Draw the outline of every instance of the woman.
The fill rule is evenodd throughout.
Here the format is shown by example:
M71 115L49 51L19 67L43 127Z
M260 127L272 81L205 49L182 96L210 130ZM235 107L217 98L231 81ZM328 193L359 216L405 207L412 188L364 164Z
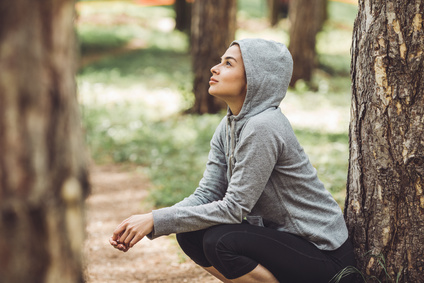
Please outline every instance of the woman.
M289 122L278 107L286 93L292 72L292 58L287 48L281 43L259 39L246 39L233 42L218 65L212 66L209 93L227 102L228 112L217 128L211 142L211 147L205 172L199 186L192 195L173 206L156 210L148 214L132 216L120 224L113 233L109 243L125 252L145 236L152 238L177 232L177 239L183 251L199 265L224 282L327 282L344 267L354 264L354 256L341 210L331 195L324 187L295 136Z

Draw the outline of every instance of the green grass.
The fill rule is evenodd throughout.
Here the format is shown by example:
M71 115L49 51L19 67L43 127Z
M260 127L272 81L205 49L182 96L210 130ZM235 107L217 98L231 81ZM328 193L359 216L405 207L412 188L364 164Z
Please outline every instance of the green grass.
M376 275L365 274L356 268L352 266L348 266L336 274L328 283L338 283L345 277L350 276L348 275L356 276L355 283L360 281L366 283L398 283L402 279L402 275L403 267L400 267L397 274L389 274L387 267L385 256L381 253L376 255L373 254L369 251L362 256L365 257L369 257L375 259L377 263L380 268L380 273L379 277L375 276ZM381 281L380 279L385 280Z
M94 25L85 25L78 28L78 33L79 39L81 43L80 48L82 54L95 54L95 53L120 47L128 43L132 36L126 28L118 27L112 27L100 29Z
M119 56L110 56L101 61L88 66L83 69L79 72L79 78L84 81L91 84L100 83L125 88L132 85L141 84L148 89L162 88L183 89L191 88L192 78L190 60L190 55L186 52L182 52L166 49L160 49L153 47L132 51Z
M348 137L347 133L326 133L321 131L308 129L298 129L294 132L307 153L308 154L313 166L317 169L318 176L332 194L338 203L342 206L344 205L344 191L346 186L347 170L348 165L347 161L348 153L348 149L346 145L348 144Z
M261 19L268 14L268 10L266 2L262 0L246 0L242 1L237 1L238 7L238 12L237 17L241 18L250 19L252 18Z
M179 51L187 50L188 46L188 41L184 34L172 31L172 25L175 14L173 8L169 6L154 7L146 7L138 5L130 1L112 1L108 2L100 1L81 1L77 7L78 16L77 33L80 43L82 55L93 54L103 51L123 47L128 44L132 40L136 40L146 47Z
M81 69L77 77L86 140L93 158L98 163L131 163L141 165L153 184L149 197L156 207L171 205L191 193L196 187L202 175L207 159L210 139L223 114L198 116L180 114L193 103L191 66L187 34L171 30L167 25L174 16L172 7L142 7L127 1L121 2L112 1L108 3L90 3L79 10L81 20L77 26L83 56L123 48L135 40L142 41L142 48L108 56ZM309 85L300 83L290 91L283 103L283 109L293 124L296 134L318 172L320 178L342 206L344 202L348 159L348 147L347 124L350 103L349 54L351 28L356 11L354 6L333 2L329 2L330 19L318 37L317 45L319 66L314 75L314 82ZM287 21L283 20L276 28L266 27L266 8L260 0L239 0L239 17L246 28L237 30L237 38L257 36L288 42ZM330 122L334 127L327 127L326 113L335 113L344 119ZM322 124L309 124L305 122L309 116L311 121L322 120ZM298 116L306 119L296 120Z
M156 206L168 206L185 196L189 195L197 185L204 169L209 148L209 142L217 125L221 119L221 115L181 115L160 121L155 121L144 116L143 112L144 104L138 103L125 102L116 104L111 108L93 105L83 106L84 120L84 125L87 135L87 142L90 148L92 157L99 163L115 163L130 162L144 166L146 172L150 177L155 186L151 193L151 199Z
M330 22L338 24L339 26L342 25L344 29L350 29L353 25L358 9L357 6L350 4L334 1L328 1L327 12L328 10L328 18Z

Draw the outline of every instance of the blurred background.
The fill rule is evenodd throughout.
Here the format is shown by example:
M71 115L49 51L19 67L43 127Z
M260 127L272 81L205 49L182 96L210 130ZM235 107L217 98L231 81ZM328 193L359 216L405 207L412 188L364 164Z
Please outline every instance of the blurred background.
M329 1L317 0L236 0L226 1L134 0L130 1L77 1L76 25L81 54L79 70L77 75L78 93L86 139L93 161L97 164L130 164L148 176L152 183L149 194L152 205L158 207L171 205L194 191L201 177L206 163L210 140L216 127L226 111L222 104L208 98L205 82L210 76L210 68L217 63L231 40L249 37L257 37L279 41L289 46L298 69L288 93L280 107L291 122L300 141L318 172L320 178L343 208L344 203L348 160L348 130L350 106L350 51L352 31L357 9L356 1L348 0ZM313 6L317 3L321 3L319 9Z

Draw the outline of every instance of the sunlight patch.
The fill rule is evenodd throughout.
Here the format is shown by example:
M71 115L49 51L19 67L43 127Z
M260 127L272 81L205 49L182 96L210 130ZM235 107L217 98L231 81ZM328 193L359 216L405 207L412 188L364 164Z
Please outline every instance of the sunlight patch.
M123 89L112 86L99 83L92 84L88 82L82 82L79 86L79 102L83 105L112 105L122 103L140 104L140 109L146 117L153 119L162 119L173 115L181 111L182 107L182 99L180 93L169 88L165 88L150 90L141 85L133 86L129 88Z

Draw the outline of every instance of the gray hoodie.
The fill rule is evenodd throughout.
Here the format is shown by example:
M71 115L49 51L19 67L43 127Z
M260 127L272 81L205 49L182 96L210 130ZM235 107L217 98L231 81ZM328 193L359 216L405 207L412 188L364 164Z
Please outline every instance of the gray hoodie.
M180 233L204 229L214 225L241 223L244 218L251 224L263 226L301 236L323 250L335 250L346 241L348 234L341 210L331 195L319 180L316 172L298 141L289 122L282 112L279 106L286 93L292 72L292 58L287 48L281 43L259 39L245 39L231 43L239 45L245 67L247 82L247 93L242 109L236 117L229 111L217 128L211 141L211 147L204 175L194 193L174 206L153 211L154 229L151 238L172 233Z

